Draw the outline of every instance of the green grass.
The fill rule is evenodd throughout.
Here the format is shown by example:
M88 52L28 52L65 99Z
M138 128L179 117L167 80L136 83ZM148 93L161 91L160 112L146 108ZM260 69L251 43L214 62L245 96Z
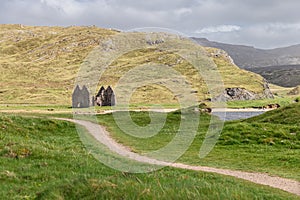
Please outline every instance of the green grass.
M288 125L292 126L297 127L300 125L300 103L295 103L279 109L271 111L255 117L252 117L254 118L243 120L250 123L256 122L273 124L282 125L280 126Z
M299 114L300 108L300 104L294 104L287 107L268 112L260 116L251 119L231 122L226 122L220 138L216 146L208 156L202 159L199 158L199 151L206 134L210 120L210 116L205 114L201 115L201 118L198 132L193 142L187 151L178 161L190 164L199 165L211 166L249 171L253 171L266 172L275 175L300 180L300 158L300 122ZM109 131L118 142L130 147L134 151L140 153L147 153L158 149L169 143L174 137L178 129L181 118L179 112L175 112L169 114L163 129L156 135L150 138L141 139L125 134L115 123L112 115L98 116L99 122L107 126ZM149 117L147 112L131 113L132 120L140 125L146 126L149 122Z
M90 153L86 151L80 140L75 128L74 124L66 122L53 120L0 114L0 186L0 199L7 199L126 199L245 199L297 199L297 197L282 191L225 176L218 175L210 173L196 172L170 168L166 168L152 173L140 174L122 173L109 168L98 162Z
M227 103L227 107L230 108L250 108L261 107L266 106L270 104L278 104L281 106L286 106L292 103L296 99L292 97L276 97L276 95L274 99L266 99L256 100L238 101L228 101Z

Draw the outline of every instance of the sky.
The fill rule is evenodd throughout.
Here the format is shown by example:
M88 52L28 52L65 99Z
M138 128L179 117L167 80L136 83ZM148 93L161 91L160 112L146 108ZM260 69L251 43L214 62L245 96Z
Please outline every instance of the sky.
M187 36L199 37L203 37L213 41L235 44L243 44L266 49L287 46L296 44L300 44L300 0L235 0L2 0L0 3L0 24L15 24L53 26L88 25L95 25L99 27L116 29L126 31L139 28L148 27L155 27L171 29L179 32Z

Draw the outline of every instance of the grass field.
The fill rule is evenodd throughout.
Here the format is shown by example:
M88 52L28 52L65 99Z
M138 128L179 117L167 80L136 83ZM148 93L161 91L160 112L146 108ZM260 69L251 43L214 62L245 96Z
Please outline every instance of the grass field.
M286 107L268 112L260 116L246 120L230 122L226 122L220 138L217 144L211 153L203 159L199 159L199 150L203 141L210 122L210 115L204 114L201 117L198 133L189 149L178 161L195 165L214 166L224 168L237 169L247 171L253 171L266 172L271 174L298 180L300 180L300 161L299 157L300 153L300 112L300 104L292 104ZM145 153L159 149L169 143L174 137L178 129L181 118L180 113L176 112L169 114L163 129L158 134L153 137L144 139L137 138L123 133L115 123L112 115L98 116L99 122L107 126L109 131L117 141L131 148L134 152ZM131 113L132 118L135 123L144 126L151 122L147 112L141 112L139 113Z
M0 114L0 136L1 140L0 147L0 199L7 199L122 199L205 199L297 199L297 197L278 190L263 186L259 186L248 182L235 179L230 177L217 175L209 173L197 172L167 168L155 172L144 174L140 174L122 173L109 168L98 162L86 151L79 138L75 129L75 125L67 122L45 119Z

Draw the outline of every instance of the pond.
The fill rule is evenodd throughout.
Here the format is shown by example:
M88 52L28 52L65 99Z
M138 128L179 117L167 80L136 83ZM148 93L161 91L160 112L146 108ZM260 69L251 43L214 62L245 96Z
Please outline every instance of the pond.
M215 111L217 112L213 112L212 114L219 117L221 119L227 121L234 120L245 119L253 117L264 113L266 111L229 111L225 112Z

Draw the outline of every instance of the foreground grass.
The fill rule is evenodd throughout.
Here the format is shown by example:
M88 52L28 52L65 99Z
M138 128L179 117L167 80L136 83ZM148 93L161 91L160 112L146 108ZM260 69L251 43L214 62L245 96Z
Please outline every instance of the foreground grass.
M67 122L51 120L0 114L0 199L7 199L118 199L228 199L297 199L297 197L284 192L263 186L259 186L248 182L234 179L234 178L207 173L197 172L167 168L155 172L144 174L134 174L118 172L101 164L90 155L85 149L81 142L73 124Z
M210 115L201 114L201 118L198 133L193 142L187 151L178 161L190 164L210 166L251 171L266 172L275 175L300 180L300 128L299 124L300 120L300 104L293 104L293 105L266 113L260 116L245 120L230 122L225 123L224 128L216 146L208 156L202 159L199 158L199 150L205 137L210 121ZM159 149L169 143L174 137L178 129L181 118L180 113L175 112L169 114L163 129L158 134L153 137L144 139L137 138L123 133L122 131L115 123L112 115L98 116L99 122L107 126L113 137L119 142L129 147L134 151L140 153L145 153ZM142 126L146 125L151 121L147 112L142 113L130 113L134 122Z

